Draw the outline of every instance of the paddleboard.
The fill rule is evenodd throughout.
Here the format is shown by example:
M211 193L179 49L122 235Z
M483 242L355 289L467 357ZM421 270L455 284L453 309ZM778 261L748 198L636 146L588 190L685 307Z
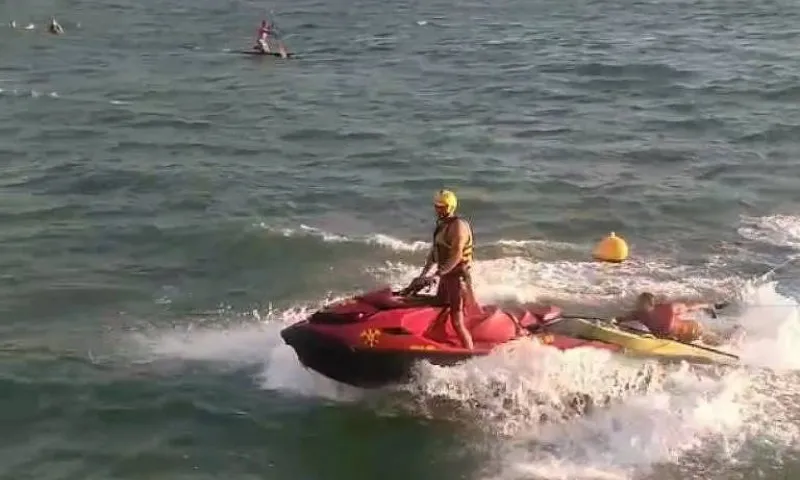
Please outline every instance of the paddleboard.
M267 53L254 50L248 51L241 51L236 53L245 55L264 56L271 56L275 57L282 58L281 54L278 52L271 52ZM287 58L294 58L294 53L287 53Z

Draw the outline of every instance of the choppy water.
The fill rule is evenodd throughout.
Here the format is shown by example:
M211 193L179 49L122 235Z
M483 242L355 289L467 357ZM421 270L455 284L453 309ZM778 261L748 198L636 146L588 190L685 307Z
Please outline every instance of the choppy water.
M788 478L800 471L798 359L797 267L790 263L766 284L751 280L800 249L797 154L800 149L798 4L786 1L519 1L341 2L81 1L9 0L0 5L0 19L19 28L0 27L0 252L2 359L0 366L0 478L100 478L449 479ZM431 225L430 195L442 185L455 189L480 238L476 279L481 299L553 300L586 309L611 308L643 289L683 296L734 295L740 300L726 323L741 322L749 332L741 353L747 368L716 372L633 364L592 352L557 353L531 344L453 369L422 368L419 381L407 389L368 393L338 386L302 370L276 333L327 299L384 283L402 284L418 271ZM272 8L296 61L241 57L234 52L248 47L260 16ZM633 250L632 262L617 268L589 262L590 246L611 229L628 238ZM586 416L539 423L569 410L558 402L570 391L613 400ZM57 16L68 33L56 39L40 31L51 14ZM624 391L644 375L652 378L646 388Z

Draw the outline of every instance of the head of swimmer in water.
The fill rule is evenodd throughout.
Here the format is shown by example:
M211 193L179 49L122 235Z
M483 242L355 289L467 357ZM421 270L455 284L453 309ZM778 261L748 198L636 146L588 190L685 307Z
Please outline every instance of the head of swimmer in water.
M637 298L635 307L636 311L645 312L652 311L655 306L656 302L655 296L651 293L647 292L642 292Z

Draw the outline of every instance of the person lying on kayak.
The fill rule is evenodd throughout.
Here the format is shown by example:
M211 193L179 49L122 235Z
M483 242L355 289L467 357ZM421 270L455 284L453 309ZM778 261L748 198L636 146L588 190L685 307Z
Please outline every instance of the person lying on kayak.
M473 261L473 238L471 226L466 220L456 215L457 199L454 193L448 190L440 190L434 197L434 208L437 216L432 245L421 274L410 283L408 290L420 289L431 284L435 278L439 279L435 303L449 308L449 318L455 331L466 349L474 349L473 341L464 321L465 316L481 310L475 299L470 272ZM432 325L430 331L443 330L446 318L442 317ZM428 276L428 272L435 264L437 268L434 276Z
M706 331L698 321L690 318L686 318L687 314L699 311L713 311L721 305L702 303L692 303L670 302L658 303L655 296L648 292L643 292L638 296L635 307L630 313L617 319L618 324L636 329L636 323L644 325L650 332L659 337L668 338L688 343L700 340L709 345L719 345L723 342L716 334Z

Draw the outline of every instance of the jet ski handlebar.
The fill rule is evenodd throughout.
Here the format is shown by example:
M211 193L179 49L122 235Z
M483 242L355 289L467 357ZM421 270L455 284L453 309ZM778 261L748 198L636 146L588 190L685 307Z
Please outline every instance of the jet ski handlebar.
M412 296L417 294L421 291L431 286L434 281L433 279L429 277L424 278L416 277L408 286L401 290L391 292L395 295L400 296Z

